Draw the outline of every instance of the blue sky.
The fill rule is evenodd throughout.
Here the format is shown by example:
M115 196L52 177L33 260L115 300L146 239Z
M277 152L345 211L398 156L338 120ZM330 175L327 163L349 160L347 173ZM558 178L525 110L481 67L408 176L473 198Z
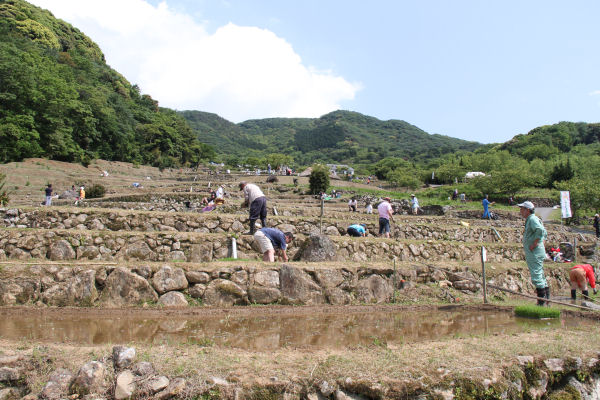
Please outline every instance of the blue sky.
M402 119L429 132L486 143L501 142L539 126L564 121L600 122L600 32L597 21L600 11L600 1L434 1L278 0L169 0L163 1L151 0L33 0L34 4L50 9L56 16L74 24L100 45L111 65L167 107L214 112L235 122L253 118L279 117L315 117L339 108L355 111L382 119Z

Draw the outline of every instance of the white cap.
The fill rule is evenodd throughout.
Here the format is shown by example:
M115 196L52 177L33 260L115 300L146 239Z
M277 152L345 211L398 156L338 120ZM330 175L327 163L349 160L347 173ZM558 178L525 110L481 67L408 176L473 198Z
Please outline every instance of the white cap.
M525 208L530 210L534 210L535 208L534 204L533 203L529 201L526 201L517 205L520 207Z

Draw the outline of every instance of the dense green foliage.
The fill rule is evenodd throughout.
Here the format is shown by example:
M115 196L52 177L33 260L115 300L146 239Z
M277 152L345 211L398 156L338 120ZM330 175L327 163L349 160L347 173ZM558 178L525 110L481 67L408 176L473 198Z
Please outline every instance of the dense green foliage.
M87 163L94 158L137 162L163 167L194 164L213 155L212 149L200 143L184 119L172 110L158 108L157 102L147 95L141 95L138 87L129 83L124 77L106 65L103 54L95 43L74 27L53 17L51 13L19 0L0 0L0 162L17 161L27 157L45 157L60 160Z
M326 166L317 164L312 166L312 170L309 179L309 183L310 193L313 194L326 193L328 189L330 183L329 176L329 170Z
M548 307L533 305L524 305L515 307L515 315L523 317L532 318L558 318L560 315L560 310L556 308L552 308Z
M245 163L248 157L263 159L272 153L282 153L290 156L295 165L309 165L315 162L326 163L337 163L370 165L387 157L409 158L415 160L426 160L448 153L460 150L471 151L480 148L481 144L439 135L430 135L407 122L395 120L383 121L354 112L344 111L335 111L316 119L302 118L274 118L258 120L249 120L237 125L229 123L216 115L197 111L185 111L181 113L188 121L200 139L213 145L224 152L223 161Z

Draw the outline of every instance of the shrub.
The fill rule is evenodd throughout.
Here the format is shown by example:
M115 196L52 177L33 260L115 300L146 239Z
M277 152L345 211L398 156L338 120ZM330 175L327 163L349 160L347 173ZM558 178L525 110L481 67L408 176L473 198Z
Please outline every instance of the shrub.
M311 194L318 194L322 192L327 192L330 183L329 178L329 169L323 165L317 164L312 166L312 171L309 178L309 186Z
M86 188L86 198L99 198L103 197L106 191L106 189L103 185L99 184L94 184L88 188Z

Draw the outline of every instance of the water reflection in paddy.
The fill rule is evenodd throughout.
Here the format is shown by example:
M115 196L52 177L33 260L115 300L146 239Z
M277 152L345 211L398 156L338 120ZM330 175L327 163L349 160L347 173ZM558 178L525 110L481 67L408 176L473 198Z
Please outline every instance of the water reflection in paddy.
M535 329L578 328L596 326L593 322L570 318L540 321L519 318L507 312L472 311L411 310L401 311L358 313L340 313L305 315L275 315L241 316L226 314L222 316L194 317L145 318L132 316L114 317L51 315L1 315L0 337L13 340L26 339L45 342L64 342L86 344L129 343L166 343L174 344L183 342L232 347L254 350L268 350L282 347L339 348L375 345L385 343L395 345L410 342L438 340L473 335L511 334Z

